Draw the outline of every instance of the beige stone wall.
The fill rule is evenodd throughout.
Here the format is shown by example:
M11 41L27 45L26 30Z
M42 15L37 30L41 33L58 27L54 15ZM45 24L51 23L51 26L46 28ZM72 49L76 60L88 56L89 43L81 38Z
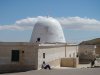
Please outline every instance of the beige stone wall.
M24 67L27 66L28 68L28 65L34 67L33 69L37 69L38 61L36 57L38 57L38 45L33 44L29 43L24 43L12 42L6 43L8 42L2 42L4 43L0 43L0 69L3 69L1 68L3 64L4 67L4 65L7 66L7 64L10 71L10 67L8 66L12 66L14 67L13 68L14 70L14 68L17 69L17 67L15 67L13 65L15 65L19 66L20 64L20 67ZM12 50L19 50L20 51L19 55L20 57L19 58L19 62L12 62L11 60ZM7 70L7 68L4 69ZM24 50L24 54L23 52Z
M35 69L34 65L27 65L15 64L4 64L0 65L0 73L7 73L12 72L10 73L15 72L21 72L30 70L34 70Z
M61 58L61 65L59 66L64 67L77 67L78 63L78 58Z

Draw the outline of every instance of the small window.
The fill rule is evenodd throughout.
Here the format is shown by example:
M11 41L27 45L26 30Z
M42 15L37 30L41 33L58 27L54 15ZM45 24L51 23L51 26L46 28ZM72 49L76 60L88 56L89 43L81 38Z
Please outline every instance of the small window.
M43 53L43 58L45 58L45 53Z
M12 50L12 54L11 59L12 62L19 62L19 50Z

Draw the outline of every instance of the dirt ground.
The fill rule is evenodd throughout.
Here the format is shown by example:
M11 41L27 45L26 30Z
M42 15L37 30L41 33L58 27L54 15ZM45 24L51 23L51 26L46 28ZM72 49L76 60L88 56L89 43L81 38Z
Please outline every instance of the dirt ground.
M100 75L100 68L86 68L76 69L72 68L74 69L60 69L46 70L34 70L25 72L13 73L0 74L1 75Z

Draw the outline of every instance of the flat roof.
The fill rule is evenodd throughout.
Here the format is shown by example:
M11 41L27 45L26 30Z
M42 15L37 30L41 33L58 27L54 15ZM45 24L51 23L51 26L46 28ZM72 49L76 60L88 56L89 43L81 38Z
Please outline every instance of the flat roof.
M0 42L0 45L37 45L35 43L25 42Z

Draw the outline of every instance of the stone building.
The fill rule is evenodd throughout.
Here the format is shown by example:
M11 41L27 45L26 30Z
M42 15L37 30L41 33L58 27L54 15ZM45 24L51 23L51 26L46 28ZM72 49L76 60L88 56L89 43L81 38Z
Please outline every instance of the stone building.
M24 42L0 42L0 72L10 72L19 71L23 71L32 69L36 69L37 68L37 64L36 66L37 63L36 58L38 56L36 51L38 51L38 45L32 43Z
M55 66L63 67L61 66L66 67L74 67L73 64L71 64L69 63L73 62L72 58L76 58L75 59L77 58L77 50L78 46L77 45L73 45L59 44L41 44L39 45L38 56L38 68L42 67L41 66L41 63L44 61L48 63L53 67L57 67ZM61 59L63 59L64 58L68 58L63 61L65 61L70 58L70 59L72 60L65 62L69 64L62 65L61 64ZM77 62L76 60L74 61Z
M94 59L96 54L95 52L96 50L95 46L96 47L95 45L79 45L78 48L79 61L81 63L90 63L90 61Z
M51 66L52 67L61 66L61 59L66 58L76 58L77 50L76 45L70 46L65 45L67 44L42 44L25 42L0 42L0 73L7 72L23 71L31 70L36 69L34 70L42 68L41 67L41 65L43 62L44 61L50 64ZM63 62L62 65L68 67L66 66L74 67L73 64L75 63L71 64L70 63L74 61L71 60L66 62L68 63L63 65Z

